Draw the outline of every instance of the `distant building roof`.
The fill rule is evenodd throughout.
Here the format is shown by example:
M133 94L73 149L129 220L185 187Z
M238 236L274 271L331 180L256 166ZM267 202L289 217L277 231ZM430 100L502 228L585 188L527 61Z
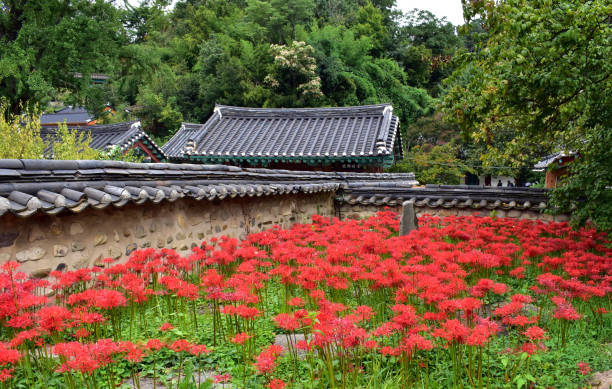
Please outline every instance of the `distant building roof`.
M572 156L576 153L570 152L569 153L563 152L557 152L552 154L551 154L544 157L538 162L534 165L534 170L539 171L541 171L547 168L556 161L560 158L565 157Z
M327 108L251 108L217 105L211 118L204 124L183 123L179 131L162 147L165 153L172 159L219 163L233 161L243 161L251 163L282 162L354 162L365 164L389 165L393 163L396 152L401 157L401 148L395 148L399 141L399 119L392 114L392 106L388 104L362 106Z
M125 152L132 148L137 142L141 142L153 155L158 161L166 159L164 151L142 130L140 121L132 121L113 124L84 126L68 126L70 131L86 132L91 135L89 146L95 149L102 150L107 150L109 146L116 146L120 147L121 151ZM41 138L50 145L45 152L45 154L51 153L51 145L55 139L57 130L57 126L43 126L41 129Z
M52 125L57 125L57 123L61 123L65 122L70 125L87 125L94 121L94 116L88 112L85 108L81 107L67 107L57 111L51 114L42 114L40 121L41 125L45 126Z

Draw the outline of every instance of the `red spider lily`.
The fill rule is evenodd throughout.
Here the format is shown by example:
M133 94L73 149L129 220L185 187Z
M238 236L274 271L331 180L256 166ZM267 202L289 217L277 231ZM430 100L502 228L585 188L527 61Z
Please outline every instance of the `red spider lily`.
M307 351L311 351L312 349L312 344L311 344L305 340L298 340L296 344L296 349L301 350Z
M417 319L414 307L407 305L401 304L397 304L392 307L393 312L397 315L393 318L393 322L400 328L408 328L414 326L416 323Z
M90 334L90 333L87 329L83 328L80 328L75 331L75 337L80 338L85 338L89 336Z
M170 330L175 328L174 327L172 324L168 323L163 323L160 328L160 331L165 332Z
M446 321L442 323L442 328L437 329L433 331L432 335L445 339L449 342L464 343L470 334L470 329L462 324L456 319L446 320Z
M244 319L253 319L256 317L260 316L261 312L257 308L251 307L242 304L235 307L230 305L231 306L224 306L222 312L222 313L232 315L236 315Z
M528 328L524 331L524 335L529 339L533 341L545 339L545 331L539 327L537 326L533 326Z
M591 371L590 365L587 363L582 361L577 364L579 371L582 375L588 375Z
M190 354L197 356L199 356L203 354L208 354L212 352L212 350L209 350L205 345L201 344L196 344L198 345L192 345L191 349L189 351Z
M236 344L241 345L253 336L246 333L239 333L234 336L234 337L230 339L231 342Z
M518 336L519 343L509 352L533 354L545 350L544 341L548 333L558 332L561 346L565 343L572 322L586 317L602 323L607 311L601 304L612 291L612 252L607 235L588 229L572 231L567 224L480 217L420 217L420 228L407 236L395 236L400 222L396 213L384 212L364 221L316 217L314 224L297 224L285 231L278 227L248 236L244 241L222 237L193 248L186 258L169 249L135 250L125 264L108 262L106 269L94 268L52 273L59 307L47 307L47 299L38 295L45 283L18 272L15 263L4 264L0 277L0 319L11 339L4 348L19 356L15 348L39 348L58 339L79 339L79 342L59 343L54 351L65 359L59 371L90 373L120 360L141 361L143 349L153 353L165 347L181 354L181 362L188 352L199 357L209 351L206 346L192 343L193 338L176 340L173 335L197 333L198 320L212 320L215 339L243 344L253 336L246 334L257 330L259 321L273 319L277 327L289 333L303 329L308 338L291 345L292 360L296 349L309 351L309 358L323 356L344 375L370 371L361 362L363 353L373 352L399 357L405 374L419 374L420 350L445 349L470 369L471 379L482 366L479 357L483 347L497 335L501 323L507 331ZM146 326L152 305L160 321L175 320L175 309L191 313L180 321L180 329L163 335L169 346L156 339L142 341L144 345L102 339L91 344L93 337L114 335L118 340L127 336L116 323L129 317L130 329ZM279 355L270 346L255 357L254 368L268 380ZM245 366L251 361L255 342L241 347ZM269 298L270 286L286 288L280 302ZM510 277L521 281L530 294L515 294L516 282L501 283ZM163 324L162 333L174 328L170 323ZM536 308L543 318L528 314ZM551 317L561 320L549 327ZM554 305L552 310L547 309L549 299ZM524 285L534 277L534 285ZM206 311L198 316L198 306ZM452 372L460 380L461 371ZM26 365L18 361L17 370Z
M289 306L295 307L299 307L304 305L304 302L302 298L298 297L293 297L295 298L290 299L288 303Z
M151 339L149 340L148 340L145 346L145 349L152 351L157 351L161 349L165 345L158 339Z
M11 378L12 378L12 374L14 370L14 368L7 368L9 369L4 369L0 370L0 382L4 382Z
M168 346L170 349L176 352L182 352L180 351L186 352L190 352L193 346L193 345L186 340L182 339L175 341Z
M285 382L279 379L275 378L276 379L272 379L268 385L268 388L271 389L281 389L285 388Z
M472 346L482 346L486 344L489 340L489 339L492 334L491 329L488 325L484 324L480 324L475 326L465 340L465 344Z
M8 344L0 341L0 367L9 364L16 364L21 358L21 354L17 350L10 348Z
M71 312L67 309L63 307L55 306L49 306L40 309L36 314L38 323L41 329L47 332L52 332L63 331L66 327L73 316Z
M127 305L127 301L124 295L116 290L108 289L89 289L82 292L70 295L67 301L71 306L80 303L85 303L85 306L90 307L94 307L105 310L109 310L118 307L125 306Z
M122 342L116 343L109 339L99 339L96 343L86 344L77 342L59 343L53 347L53 353L63 357L67 360L58 368L58 372L78 371L82 373L90 374L100 368L113 362L113 360L121 354L125 354L128 359L135 361L140 361L138 349L130 342Z
M401 345L401 351L408 356L418 350L430 350L433 348L433 344L428 340L421 336L417 334L411 334L402 340Z
M282 346L273 344L267 348L261 351L261 353L256 357L256 361L254 364L259 374L270 374L275 367L275 359L283 352Z
M400 350L398 348L394 348L389 346L385 346L380 349L380 354L383 355L390 355L395 356L399 355Z
M554 313L554 318L556 319L560 319L570 321L576 321L581 319L582 315L578 314L574 308L572 306L568 305L562 305L564 306L559 306Z
M277 326L287 331L293 331L297 330L300 326L299 321L292 315L286 313L282 313L274 317L274 320Z
M214 383L218 384L221 383L223 384L229 382L231 379L231 375L227 374L222 374L224 375L215 375L214 378Z

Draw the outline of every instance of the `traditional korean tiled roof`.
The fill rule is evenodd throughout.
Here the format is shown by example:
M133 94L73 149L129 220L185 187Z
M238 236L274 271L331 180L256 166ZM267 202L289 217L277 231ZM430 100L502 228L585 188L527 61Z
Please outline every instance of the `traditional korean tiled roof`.
M562 158L565 157L575 156L575 152L558 152L551 154L544 157L534 165L534 170L540 171L544 170L557 161Z
M41 115L40 121L41 125L57 125L57 123L88 123L94 119L93 115L88 112L85 108L81 107L66 107L55 112L51 114L45 114Z
M107 150L109 146L118 146L124 152L130 149L137 142L141 142L160 160L166 159L165 152L142 130L140 121L132 121L119 123L103 125L81 126L68 126L69 131L86 132L91 136L90 147L100 150ZM45 142L50 145L44 153L48 155L51 151L51 145L54 141L56 136L57 127L47 126L41 127L41 136Z
M399 139L399 119L392 114L392 106L388 104L362 106L326 108L282 108L266 109L237 107L217 105L213 114L207 122L201 125L183 123L179 131L162 147L170 159L220 163L234 161L246 161L250 163L283 162L302 162L321 163L337 161L342 162L356 162L367 164L390 165L394 160L394 148Z
M242 169L234 166L193 164L133 163L109 161L13 160L0 160L0 215L8 212L24 217L39 213L54 214L62 212L79 212L89 207L102 208L110 206L120 207L130 203L173 201L182 197L189 197L198 200L209 200L236 197L336 191L351 184L369 183L376 185L381 181L395 182L407 187L415 183L413 174L338 173L330 172L303 172L283 170L253 169Z
M503 187L496 187L461 185L428 185L424 187L409 187L399 186L391 181L375 186L368 184L353 186L349 185L338 197L338 201L354 205L358 204L362 205L393 206L399 205L408 200L414 200L417 207L442 208L461 208L504 209L533 210L538 211L547 208L549 190L541 188Z

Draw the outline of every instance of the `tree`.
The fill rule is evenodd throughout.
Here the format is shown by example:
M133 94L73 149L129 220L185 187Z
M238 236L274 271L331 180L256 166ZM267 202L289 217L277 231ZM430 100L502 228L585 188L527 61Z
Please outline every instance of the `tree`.
M31 120L26 116L15 115L8 112L8 108L4 103L0 105L0 159L38 159L42 158L45 150L45 145L40 135L40 130L39 121Z
M89 134L83 131L70 131L65 123L58 126L55 139L51 144L45 143L41 136L40 116L36 113L25 113L21 115L16 115L9 112L6 104L2 103L0 107L0 159L41 159L50 158L58 160L97 159L108 159L135 162L140 160L132 150L124 153L117 149L106 151L96 150L89 146L91 138Z
M52 143L51 152L52 159L63 160L75 160L82 159L86 160L99 159L103 159L103 153L98 150L92 149L89 145L91 138L90 134L85 132L70 131L65 123L63 124L59 124L57 130L57 139Z
M294 41L291 45L271 45L271 51L274 56L274 64L272 72L266 76L265 81L276 93L271 96L271 101L265 105L272 106L282 106L289 107L294 106L298 107L303 106L316 106L318 101L323 95L321 91L321 80L316 71L316 62L313 56L313 47L303 42Z
M462 43L458 36L453 25L444 18L439 19L429 11L415 9L401 16L398 21L398 27L395 36L395 47L392 54L395 59L402 65L408 76L409 85L428 89L432 95L437 96L441 94L440 82L450 74L452 70L451 58Z
M460 135L458 127L443 120L441 112L434 113L436 114L420 117L415 121L406 125L404 141L406 150L410 150L413 146L429 144L434 145L446 143L452 141L458 142Z
M76 0L72 1L54 0L40 0L12 1L0 1L0 94L8 99L9 110L16 114L24 104L40 103L44 105L60 92L67 91L73 103L85 103L92 107L104 104L96 100L103 97L90 80L90 73L103 73L112 74L117 64L120 45L126 42L120 18L121 11L114 6L112 1L102 1Z
M577 161L569 165L569 171L570 175L563 179L560 188L552 192L553 203L565 210L575 209L572 214L575 223L580 226L588 221L592 221L602 230L612 231L612 191L610 187L612 180L612 132L609 128L602 131L593 131L587 135L582 153Z
M412 148L412 150L406 153L404 159L388 171L395 172L413 172L417 181L421 184L445 184L447 185L460 184L463 177L469 172L474 172L459 157L459 149L454 143L450 142L442 145L418 145Z
M595 182L595 178L603 180L603 195L588 195L595 187L583 187L584 194L573 202L555 201L560 211L567 211L570 203L578 207L574 222L584 222L582 215L589 215L603 226L602 220L612 220L611 208L603 203L612 184L603 164L592 162L597 160L590 149L594 139L609 143L610 138L603 135L612 129L612 36L609 0L508 0L501 2L485 1L465 3L467 17L482 17L486 39L479 48L470 53L465 52L459 56L460 66L449 80L449 90L443 106L447 119L458 124L466 136L487 145L487 151L483 157L484 164L501 163L517 167L530 166L539 156L558 149L571 150L589 158L578 158L574 171L579 173L574 179L571 175L555 192L553 199L567 198L563 193L576 193L576 182ZM581 163L590 166L588 170L577 168ZM612 148L612 142L603 147Z

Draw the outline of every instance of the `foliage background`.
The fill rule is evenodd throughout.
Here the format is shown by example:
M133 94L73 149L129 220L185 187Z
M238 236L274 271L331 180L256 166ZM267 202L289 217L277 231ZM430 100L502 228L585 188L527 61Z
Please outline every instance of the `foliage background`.
M399 118L407 155L415 156L412 161L399 164L394 170L417 169L414 159L426 160L432 171L426 174L423 162L419 173L424 181L454 183L463 175L456 169L447 177L441 161L450 161L479 175L510 175L520 184L539 180L531 171L534 162L555 150L579 153L573 173L552 196L560 212L578 208L574 222L579 224L590 218L604 228L612 226L609 200L611 183L606 155L592 151L612 149L607 133L612 131L612 41L610 0L550 0L462 1L466 23L458 28L426 11L401 12L394 8L395 0L178 0L171 8L169 0L143 0L137 7L108 0L42 0L18 1L0 0L0 95L7 99L8 111L15 114L36 104L48 110L53 105L84 105L106 122L139 118L153 139L163 144L179 128L181 121L204 122L217 104L259 107L301 107L340 106L391 102ZM102 84L92 84L90 74L104 73L110 78ZM107 103L118 112L110 117L102 115ZM452 141L454 146L441 146Z

